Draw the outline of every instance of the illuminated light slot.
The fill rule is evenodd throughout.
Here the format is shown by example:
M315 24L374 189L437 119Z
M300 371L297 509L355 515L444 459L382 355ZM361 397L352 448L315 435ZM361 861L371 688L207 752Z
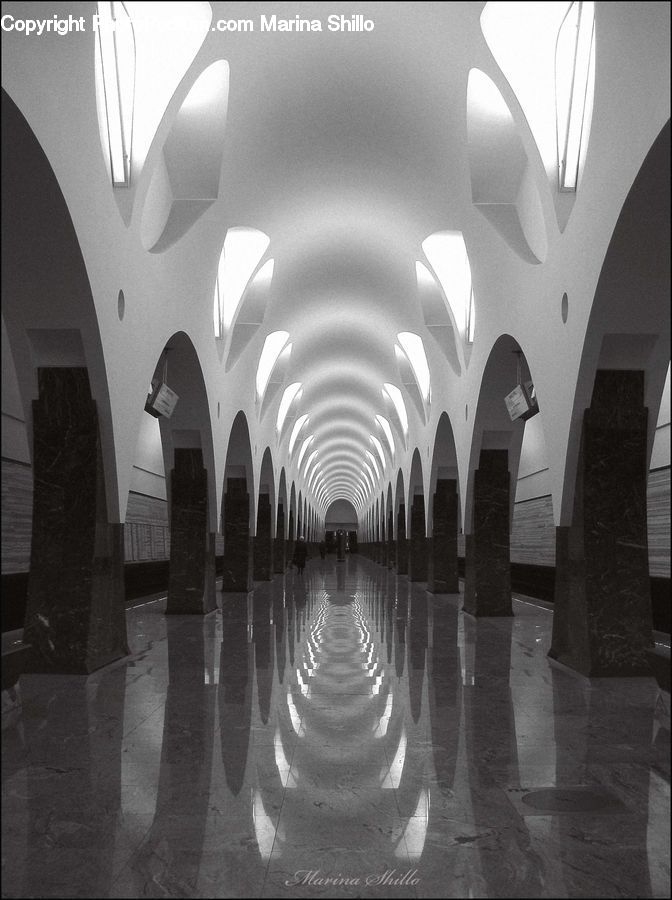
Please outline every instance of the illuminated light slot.
M285 754L280 732L279 727L276 729L274 743L276 765L280 776L281 782L285 788L296 788L297 784L295 776L291 771L290 766Z
M371 463L376 473L377 478L380 479L380 472L376 460L371 451L367 449L365 452Z
M405 726L402 726L402 731L398 747L392 762L388 769L383 768L381 775L382 785L382 789L397 789L400 783L405 760L407 741Z
M423 399L427 404L430 400L431 389L430 378L430 373L423 342L421 338L417 335L409 332L403 332L396 335L404 351L410 362Z
M422 244L422 248L438 279L452 311L457 328L467 340L473 341L474 323L474 307L471 269L465 243L461 232L453 231L442 231L428 236Z
M402 857L407 854L412 861L420 860L423 852L429 822L430 800L430 794L428 789L423 787L420 792L417 805L413 814L409 819L403 833L403 840L400 840L395 849L395 856Z
M314 485L317 485L317 476L320 471L320 466L318 465L314 468L309 481L308 487L310 491Z
M371 490L374 491L375 489L375 481L372 470L368 464L364 461L364 466L367 473L370 479L371 483Z
M299 454L297 462L297 470L301 467L302 460L308 448L314 439L314 434L309 436L303 441Z
M302 385L301 383L293 383L286 388L279 406L278 414L276 424L277 433L281 433L287 414L292 403L299 395Z
M388 420L384 417L380 415L376 415L376 420L383 431L389 447L392 461L394 460L395 450L395 445L391 427Z
M404 438L408 436L408 419L404 402L400 389L390 383L385 383L382 393L384 398L389 398L392 402L400 422Z
M126 187L130 186L133 119L135 88L135 64L136 52L133 25L123 2L99 2L97 6L97 41L95 47L97 73L101 84L105 110L105 122L111 179L114 187Z
M218 336L223 338L232 323L246 287L257 265L269 246L270 238L256 229L241 226L228 228L219 262L215 290L215 304L219 312L219 321Z
M473 343L475 331L475 305L473 287L472 285L470 292L468 307L466 331L466 338L469 343Z
M287 700L288 708L293 729L298 736L301 737L305 736L305 730L293 698L288 689Z
M278 331L270 334L266 337L259 361L256 377L256 384L257 396L259 400L263 399L264 394L273 368L289 337L289 333L285 331Z
M311 465L318 453L318 450L313 450L308 459L304 471L304 479L306 478Z
M297 419L293 427L290 438L288 448L288 455L291 457L296 441L301 430L309 421L309 416L306 413Z
M276 833L276 829L272 819L266 812L264 808L260 792L254 789L252 803L253 821L257 843L260 855L263 860L267 861L270 857L274 842Z
M374 726L374 738L381 738L386 735L391 715L393 702L393 696L390 691L387 698L385 710L379 720L377 726Z
M586 108L590 101L589 91L593 81L594 53L594 2L572 2L559 30L556 48L556 93L559 187L560 191L576 191L578 182L582 140L586 115Z
M374 446L380 458L381 462L382 469L384 472L386 465L386 461L382 445L380 441L374 435L370 435L370 441Z

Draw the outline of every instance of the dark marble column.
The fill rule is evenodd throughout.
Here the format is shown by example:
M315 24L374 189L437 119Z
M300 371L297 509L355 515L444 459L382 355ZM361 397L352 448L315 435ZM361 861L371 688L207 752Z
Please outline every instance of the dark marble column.
M174 452L174 468L171 472L171 542L169 572L169 584L166 614L202 614L210 612L215 607L214 578L214 545L207 531L207 471L203 466L202 452L200 448L176 448ZM212 585L207 584L208 578L212 578Z
M279 502L278 507L276 529L276 536L273 543L273 571L280 574L284 572L286 564L285 555L285 534L284 511L283 504Z
M512 616L510 569L510 476L508 468L508 451L504 449L485 449L480 452L479 468L474 474L473 517L472 533L466 536L466 546L464 611L476 616Z
M396 552L397 550L396 561L397 573L405 576L408 572L408 558L409 554L408 543L406 536L406 520L405 505L400 503L397 519L397 543Z
M226 592L249 592L253 588L252 571L252 544L249 534L249 495L247 491L247 483L245 478L228 478L226 494L224 500L224 550L222 590Z
M428 560L428 548L426 535L424 498L423 494L416 494L413 499L411 510L411 531L409 561L408 572L410 581L426 581L428 572L427 566Z
M556 586L552 646L549 656L588 676L651 675L646 653L653 646L648 555L647 516L647 410L644 406L644 373L640 371L597 370L590 408L585 411L577 474L573 522L556 530Z
M458 506L457 483L456 479L438 479L433 501L433 534L430 545L428 590L435 593L459 593L457 546Z
M108 523L104 473L96 404L91 397L86 368L39 368L38 373L39 400L33 401L33 465L34 481L31 553L24 641L33 647L25 667L33 671L87 674L127 654L125 609L123 525Z
M254 543L254 580L263 581L271 580L273 565L273 546L271 534L272 514L270 495L263 493L259 495L257 515L257 531Z

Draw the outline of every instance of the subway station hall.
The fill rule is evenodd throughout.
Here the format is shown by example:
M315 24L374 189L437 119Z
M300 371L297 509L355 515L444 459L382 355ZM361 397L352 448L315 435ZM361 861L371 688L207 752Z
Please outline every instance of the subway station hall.
M2 3L2 898L670 898L670 6L669 2L126 2Z

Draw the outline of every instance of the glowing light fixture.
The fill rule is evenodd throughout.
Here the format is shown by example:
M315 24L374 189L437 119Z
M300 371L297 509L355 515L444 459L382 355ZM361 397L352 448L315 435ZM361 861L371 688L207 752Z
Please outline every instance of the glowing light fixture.
M314 450L308 458L304 472L304 479L306 478L310 467L313 461L318 454L318 450Z
M96 62L101 78L103 89L106 127L112 183L115 187L129 187L131 177L131 159L133 116L135 88L135 39L132 22L123 2L98 2L97 7L97 25Z
M309 446L314 439L314 435L310 435L304 440L300 450L297 462L297 469L301 467L302 460Z
M280 433L282 430L286 416L292 403L299 393L302 386L299 382L289 385L284 392L279 407L276 425L277 432Z
M404 402L400 389L390 383L385 383L383 390L383 397L389 397L393 404L398 416L401 425L404 438L408 436L408 419Z
M390 425L387 419L380 415L376 415L376 419L383 431L390 449L391 457L394 461L395 445L393 435Z
M309 416L306 413L297 419L293 427L290 438L288 448L288 455L291 457L296 440L301 430L309 420Z
M310 491L312 488L314 483L316 483L316 477L320 469L319 464L315 466L308 482L308 490Z
M560 191L576 191L578 182L582 140L594 64L594 2L572 2L559 30L556 48L556 103L559 186Z
M371 468L368 463L364 462L364 466L370 478L371 482L371 491L374 492L375 490L376 479L374 477ZM369 451L366 452L369 453Z
M271 239L259 230L246 227L233 227L228 229L219 262L215 288L214 316L216 337L223 338L231 325L250 278L269 245Z
M398 339L410 362L423 398L425 402L429 402L430 396L430 375L429 368L422 340L418 335L408 332L398 333Z
M384 472L386 461L382 445L378 438L373 435L370 435L370 440L376 449L381 461L381 465Z
M274 366L289 337L289 333L285 331L278 331L270 334L266 337L259 361L256 378L256 387L258 399L262 399L264 395L270 376Z
M473 340L474 325L472 275L466 247L461 231L442 231L428 236L422 244L422 248L436 275L451 309L457 327L462 335L468 340Z
M376 473L377 478L380 479L380 472L376 460L371 451L367 449L365 452L371 463Z

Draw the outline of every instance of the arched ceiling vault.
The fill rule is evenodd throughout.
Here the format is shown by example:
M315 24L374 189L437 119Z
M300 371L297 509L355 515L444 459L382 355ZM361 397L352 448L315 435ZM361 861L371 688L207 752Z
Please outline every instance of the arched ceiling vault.
M372 4L368 11L337 5L344 16L358 12L373 17L377 27L361 41L327 32L325 4L301 4L300 16L322 20L323 33L261 34L257 14L270 11L256 4L213 3L213 19L254 19L255 33L217 35L215 43L231 70L222 183L226 185L226 223L257 228L270 237L268 254L275 262L271 293L263 331L286 330L293 348L283 383L302 383L303 391L290 416L309 415L288 465L295 466L303 439L315 435L294 476L301 486L310 452L318 451L307 478L320 469L312 484L326 484L325 496L355 496L362 478L368 495L368 478L363 472L368 449L382 466L369 435L384 439L374 417L388 414L381 391L386 381L403 387L394 351L398 332L412 331L428 340L417 292L416 261L423 260L422 243L429 234L460 222L460 207L468 202L463 181L460 190L454 164L458 141L451 126L453 99L461 95L465 69L461 59L447 60L440 35L472 30L479 37L479 4L446 4L426 19L406 3ZM417 46L408 47L408 33L416 34L427 47L421 73L417 64ZM272 12L293 19L299 7L274 3ZM376 476L371 496L378 494L392 470ZM291 428L283 429L281 452L286 452ZM437 28L437 15L446 20Z

